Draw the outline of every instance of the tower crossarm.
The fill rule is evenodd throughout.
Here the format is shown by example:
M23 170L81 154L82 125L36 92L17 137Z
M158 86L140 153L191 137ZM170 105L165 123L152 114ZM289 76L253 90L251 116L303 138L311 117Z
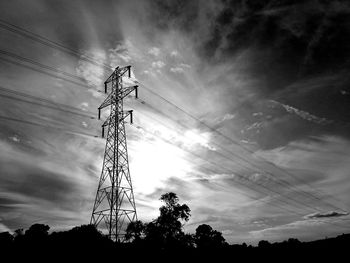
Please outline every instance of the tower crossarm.
M113 93L110 93L104 101L99 107L98 109L99 111L104 108L110 105L111 104L112 96Z
M133 110L129 110L127 111L123 111L122 115L119 118L119 122L123 121L126 117L130 116L130 123L133 124ZM112 118L113 120L114 118L114 114L113 116L109 116L104 122L101 127L102 127L102 136L104 139L104 133L105 127L109 125Z
M118 93L117 98L121 99L126 97L127 96L133 91L135 91L135 98L138 98L138 85L133 85L135 86L126 87L121 89Z
M131 75L131 66L126 66L121 68L117 67L114 72L110 75L104 83L105 85L105 91L106 93L107 85L108 83L113 81L114 80L119 77L121 77L127 72L128 72L128 76L130 79ZM117 74L117 75L115 74L116 72Z
M110 93L101 105L99 106L98 111L98 117L100 120L101 110L104 108L112 104L114 98L117 100L122 100L132 92L135 91L135 98L138 98L138 86L136 85L132 86L126 87L125 88L121 88L118 92L117 96L113 96L114 92Z
M116 79L115 73L119 71L120 70L119 67L116 67L114 72L110 75L104 83L105 85L105 89L107 88L107 84L112 81ZM106 90L105 91L106 93Z

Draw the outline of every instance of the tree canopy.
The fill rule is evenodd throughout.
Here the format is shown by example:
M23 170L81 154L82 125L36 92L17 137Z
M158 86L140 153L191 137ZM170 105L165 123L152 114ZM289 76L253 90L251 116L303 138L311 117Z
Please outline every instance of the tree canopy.
M197 228L195 235L185 233L183 228L185 223L189 220L191 209L185 204L180 204L178 196L173 191L162 195L160 199L164 204L159 208L160 214L157 218L148 223L144 223L140 221L133 222L128 225L126 237L129 240L133 240L134 244L146 244L149 246L164 248L174 247L192 248L196 246L202 248L211 246L216 248L223 247L226 243L221 233L213 229L208 225L202 225Z
M335 251L339 254L343 252L347 254L350 235L342 235L332 239L327 239L310 242L301 242L294 238L278 243L271 243L265 240L260 241L257 247L243 243L242 245L228 245L221 233L207 224L202 224L197 227L194 234L185 233L184 228L185 223L189 221L192 212L186 204L181 204L176 194L171 192L162 195L160 199L163 203L159 210L159 216L150 222L135 221L129 224L126 235L128 243L113 242L106 236L96 229L94 225L83 225L75 227L70 230L50 233L50 226L43 224L34 224L26 230L18 229L12 234L8 232L0 233L0 252L8 252L12 256L17 257L22 255L25 261L30 254L35 261L39 255L45 262L49 259L46 255L63 255L62 261L66 260L67 255L76 255L79 261L84 254L89 261L95 255L96 260L115 259L116 254L120 260L124 255L125 259L130 259L130 255L144 257L148 255L164 259L171 255L171 259L195 261L208 260L222 261L230 256L241 256L245 259L250 256L258 259L262 256L272 253L290 251L302 251L302 253L289 253L296 256L309 252L314 258L315 252L319 253ZM99 253L106 250L111 253Z
M222 237L222 233L212 229L212 227L206 224L202 224L197 227L195 235L195 242L198 248L218 248L227 245L223 236Z

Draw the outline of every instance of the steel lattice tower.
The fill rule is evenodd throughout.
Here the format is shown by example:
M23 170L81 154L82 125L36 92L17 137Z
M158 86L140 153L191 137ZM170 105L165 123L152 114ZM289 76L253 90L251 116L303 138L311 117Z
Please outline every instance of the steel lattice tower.
M105 82L105 94L110 85L111 91L105 100L98 109L100 118L101 109L110 106L110 114L102 126L102 137L104 137L104 128L108 126L103 165L95 200L90 223L103 232L107 232L109 237L113 240L124 241L125 231L128 224L137 219L136 208L129 168L126 136L125 127L125 118L129 116L132 124L132 110L128 111L123 111L123 99L134 91L137 98L137 86L123 87L122 76L127 73L129 78L131 73L131 66L117 68Z

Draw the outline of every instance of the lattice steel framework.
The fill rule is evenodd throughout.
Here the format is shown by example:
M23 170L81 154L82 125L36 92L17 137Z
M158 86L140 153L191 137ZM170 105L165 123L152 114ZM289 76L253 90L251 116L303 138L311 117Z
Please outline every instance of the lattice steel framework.
M125 120L129 115L131 124L133 120L132 110L126 111L123 110L123 99L134 91L137 99L137 90L138 86L123 87L122 77L127 73L129 78L131 73L131 66L121 68L117 67L111 75L105 82L105 93L107 93L108 87L111 86L111 91L105 100L98 109L100 119L101 111L105 107L110 106L110 114L102 126L102 137L104 137L104 129L108 126L103 165L93 209L90 223L95 225L98 229L105 233L113 240L124 241L127 224L137 219L136 208L131 178L129 168L127 145L125 127Z

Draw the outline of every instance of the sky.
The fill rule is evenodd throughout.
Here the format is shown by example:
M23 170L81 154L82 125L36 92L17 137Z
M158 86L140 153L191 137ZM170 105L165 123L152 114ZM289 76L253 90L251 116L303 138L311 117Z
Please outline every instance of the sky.
M62 230L89 223L102 165L105 141L101 136L101 125L110 112L103 110L101 121L97 119L97 108L104 101L103 83L117 66L132 65L132 80L123 79L127 83L139 83L139 99L125 98L125 109L134 109L134 125L126 125L130 166L139 220L147 222L157 217L161 194L172 191L191 208L191 217L184 230L193 233L199 224L207 224L222 232L228 242L254 244L263 239L273 242L293 238L307 241L347 233L350 226L350 77L350 4L346 1L284 1L168 0L118 1L66 0L34 1L15 0L0 2L1 16L0 24L0 231L12 231L38 223L50 224L52 230Z

